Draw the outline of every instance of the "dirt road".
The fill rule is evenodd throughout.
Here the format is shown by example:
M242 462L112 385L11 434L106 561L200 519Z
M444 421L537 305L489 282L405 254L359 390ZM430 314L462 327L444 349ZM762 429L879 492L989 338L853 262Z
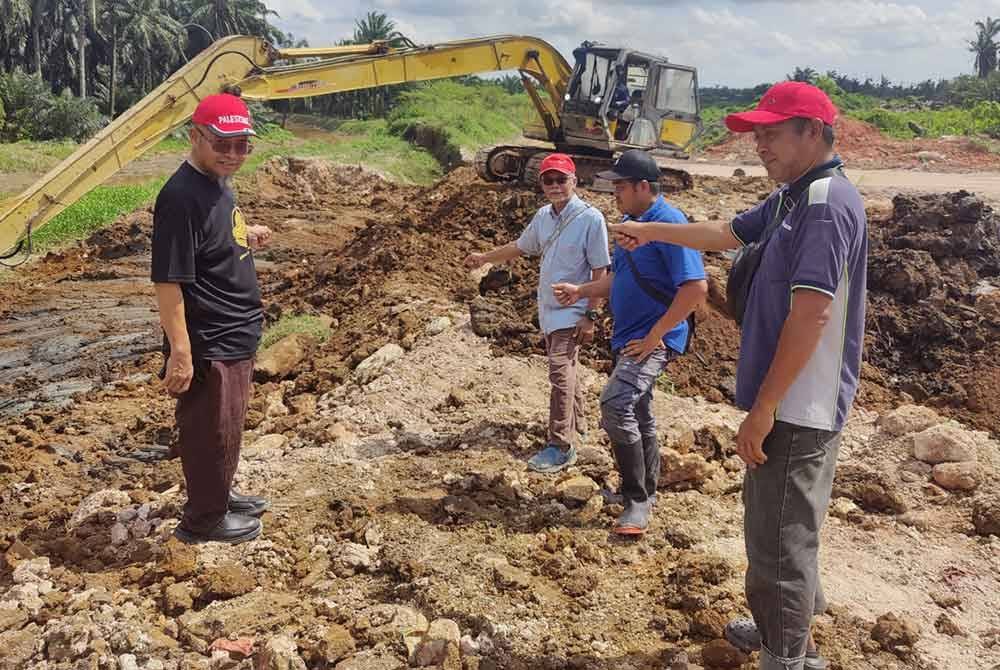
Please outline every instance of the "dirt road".
M888 169L858 169L848 167L848 176L865 195L891 196L900 193L939 193L962 190L970 191L992 202L1000 202L1000 172L947 173L916 170ZM750 176L766 177L766 172L761 165L746 165L729 162L719 162L696 159L691 161L665 160L658 161L663 165L686 170L692 174L719 177L731 177L735 169L740 169Z

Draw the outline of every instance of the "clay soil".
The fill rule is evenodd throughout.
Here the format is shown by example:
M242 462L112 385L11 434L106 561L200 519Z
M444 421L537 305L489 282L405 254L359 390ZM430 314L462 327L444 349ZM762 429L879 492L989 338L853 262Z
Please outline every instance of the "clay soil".
M41 610L14 622L0 617L0 668L119 668L121 653L168 668L251 667L251 660L211 661L207 645L217 638L252 637L258 651L276 634L290 636L309 668L406 668L402 634L386 623L400 607L453 621L478 643L455 668L658 670L682 659L710 667L757 667L719 642L723 622L746 611L742 596L741 473L732 442L741 414L731 406L739 332L721 310L727 259L707 255L712 297L700 314L695 350L669 369L655 400L663 445L706 463L705 476L664 486L651 532L641 542L621 542L607 532L616 508L573 499L557 486L572 476L614 486L613 463L592 411L579 464L559 478L529 473L524 462L543 442L548 385L535 313L536 268L526 259L483 276L461 266L465 254L513 240L541 201L536 192L480 182L463 167L430 188L398 185L357 169L292 159L274 161L240 184L240 202L249 220L272 227L276 241L257 261L269 324L286 314L312 314L332 319L331 332L280 380L260 380L252 402L238 487L272 499L262 538L238 547L181 545L169 535L184 498L178 461L144 462L131 456L172 442L172 403L153 376L161 364L148 268L150 212L137 212L78 246L47 256L0 282L0 370L0 594L13 585L16 565L34 556L50 558L52 587ZM862 390L842 447L838 494L844 504L825 526L821 566L831 609L817 621L816 637L835 670L991 668L1000 663L1000 619L996 614L1000 544L972 532L972 496L945 492L914 472L910 441L881 430L878 417L902 403L917 402L981 430L982 493L997 492L1000 375L997 216L972 195L897 198L892 211L872 212L868 335ZM771 188L764 179L699 177L693 190L669 196L695 220L725 220L762 199ZM588 406L593 409L609 365L608 321L584 356ZM149 534L112 545L113 512L131 505L160 520ZM125 502L77 527L69 522L82 499L102 489L125 492ZM405 352L367 385L356 380L356 365L390 342ZM876 618L891 612L919 636L885 645L872 638ZM352 642L338 657L322 639L335 629ZM618 217L608 195L586 194L612 221ZM73 626L91 627L75 647L65 640ZM426 326L445 315L451 325L430 335Z

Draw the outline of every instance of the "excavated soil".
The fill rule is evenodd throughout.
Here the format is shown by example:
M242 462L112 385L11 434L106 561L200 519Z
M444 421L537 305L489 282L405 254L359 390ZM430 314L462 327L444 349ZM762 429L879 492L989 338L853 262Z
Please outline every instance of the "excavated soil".
M924 169L937 172L965 172L994 171L1000 169L1000 157L985 147L965 137L958 136L934 139L897 140L884 135L873 125L854 119L842 116L835 123L837 150L849 167L862 168L883 168ZM756 154L752 134L730 134L724 141L705 150L704 154L710 158L758 164L759 160Z
M179 462L136 460L172 444L172 403L153 376L161 363L148 272L149 212L138 212L70 250L48 255L1 284L0 497L0 668L249 669L254 661L207 648L253 646L257 667L362 670L407 667L404 639L425 619L450 618L468 640L433 668L519 670L756 667L719 640L725 620L742 613L741 467L732 442L741 414L730 406L739 331L720 311L727 260L708 256L712 300L699 316L696 353L673 365L655 404L668 464L653 526L643 542L622 542L607 533L616 506L603 506L591 487L616 484L611 457L593 415L577 466L557 478L527 472L524 461L543 442L548 380L535 321L535 265L526 259L484 276L461 266L465 254L514 239L541 200L534 192L480 182L462 168L431 187L400 186L358 169L291 159L271 162L239 188L246 218L274 229L274 247L256 256L269 320L304 312L331 319L330 337L309 349L282 377L257 384L237 487L272 499L262 538L244 545L187 547L168 538L184 498ZM976 536L972 520L994 513L971 494L949 493L929 481L929 468L913 459L911 435L884 429L879 415L905 400L932 404L939 413L997 433L993 354L998 326L996 216L970 195L896 199L893 213L872 222L870 339L859 407L845 433L835 509L825 528L821 567L832 609L817 621L816 635L834 670L974 668L1000 664L1000 622L992 608L1000 582L1000 539ZM767 195L765 180L701 178L673 200L695 220L724 220ZM588 406L594 407L608 364L607 323L584 357ZM996 494L1000 449L986 434L976 432L981 496ZM363 383L356 366L387 344L400 345L399 357ZM302 660L262 652L281 635ZM586 194L612 220L618 216L608 195ZM53 394L45 385L68 379L87 385Z

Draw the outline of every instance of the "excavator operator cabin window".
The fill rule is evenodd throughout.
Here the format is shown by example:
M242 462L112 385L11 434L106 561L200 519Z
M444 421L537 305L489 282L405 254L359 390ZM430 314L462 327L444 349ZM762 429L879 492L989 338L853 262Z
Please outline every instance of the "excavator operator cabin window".
M579 73L579 85L573 88L571 95L577 100L584 102L598 103L605 98L609 75L612 70L612 62L608 59L588 52L577 65Z
M697 108L694 73L690 71L667 67L661 67L655 106L658 110L687 114L693 114L697 113Z

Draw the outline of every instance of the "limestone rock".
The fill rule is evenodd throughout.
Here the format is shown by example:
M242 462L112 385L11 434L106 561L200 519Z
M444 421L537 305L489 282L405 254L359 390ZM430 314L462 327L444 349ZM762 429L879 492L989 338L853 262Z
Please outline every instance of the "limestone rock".
M389 342L363 361L355 368L354 375L356 381L363 385L368 383L379 376L385 367L403 356L405 352L399 345Z
M984 536L991 535L1000 536L1000 495L981 496L973 503L972 520L977 533Z
M709 462L702 456L696 453L682 454L671 448L661 448L661 471L659 483L661 487L690 488L697 488L713 477L719 470L719 466Z
M601 468L610 469L614 467L614 463L613 458L606 448L602 448L590 446L583 446L578 448L578 465L583 466L592 466Z
M242 449L242 456L249 459L268 460L279 458L283 455L285 446L288 441L284 435L278 434L267 434L260 437L250 445Z
M21 561L13 572L13 582L16 584L39 583L47 580L51 570L50 560L47 556Z
M374 564L376 551L366 546L348 542L343 545L339 554L336 560L337 565L344 569L345 576L351 575L371 569Z
M407 664L398 658L389 650L383 647L376 647L372 649L367 649L347 659L340 662L335 666L335 670L401 670L407 667Z
M410 664L417 667L436 666L441 666L446 670L461 670L460 653L460 630L457 623L448 619L437 619L431 623L421 642L417 645L410 659Z
M949 462L935 465L932 472L934 481L943 488L954 491L971 491L978 487L980 478L977 462L963 462L953 463Z
M193 606L193 600L190 587L185 583L175 583L164 589L163 600L164 610L169 614L178 614L190 610Z
M355 628L363 628L367 633L367 637L375 644L381 643L394 644L402 637L413 635L420 636L428 629L428 621L420 612L408 607L389 604L381 604L367 608L361 612L355 623Z
M177 618L180 633L185 641L200 640L202 645L206 646L216 639L232 633L247 630L277 630L299 616L297 609L300 599L290 594L265 591L255 591L227 601L215 601L199 611L189 611Z
M289 405L293 414L309 416L315 414L318 404L318 399L315 394L307 393L297 395L290 399Z
M920 432L941 423L945 420L930 407L918 405L903 405L880 416L879 423L883 431L895 436L902 436Z
M298 654L297 646L293 640L284 636L277 636L269 640L260 654L254 660L254 670L307 670L306 664Z
M10 607L5 604L0 604L0 634L7 631L19 629L28 622L29 616L26 610L18 607Z
M76 508L67 525L68 530L72 530L94 517L106 513L116 519L119 509L129 505L131 500L127 492L119 490L105 489L94 493L86 497Z
M914 435L914 455L922 461L933 464L948 462L958 462L973 461L977 460L976 435L953 421L933 426Z
M284 378L310 354L317 344L317 340L312 336L301 333L293 333L286 336L259 353L254 368L255 378L259 381L275 380Z
M349 630L342 626L336 624L332 624L321 629L318 640L311 650L310 659L311 663L315 665L325 664L330 666L354 653L356 648L355 641Z
M434 336L444 332L449 329L452 325L451 319L445 315L434 319L428 324L425 330L425 334L428 336Z
M584 504L596 493L600 490L599 486L590 478L582 475L577 475L568 478L558 483L555 488L558 496L564 501L571 504L576 505Z

